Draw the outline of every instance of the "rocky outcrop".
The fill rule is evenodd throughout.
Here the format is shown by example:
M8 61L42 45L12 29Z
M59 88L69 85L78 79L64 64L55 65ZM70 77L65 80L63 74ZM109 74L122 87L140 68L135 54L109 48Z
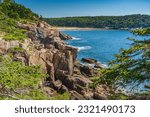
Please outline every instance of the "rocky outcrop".
M6 41L2 39L0 39L0 54L7 52L8 49L16 46L19 46L20 43L17 41Z
M23 64L28 65L40 65L43 72L49 75L48 79L42 84L45 86L44 90L50 94L54 91L52 91L47 88L48 87L57 91L61 93L68 92L70 93L72 99L105 99L107 95L108 91L105 90L101 88L101 89L97 87L96 90L91 89L90 86L93 83L88 78L97 74L93 68L86 66L80 64L76 61L78 49L67 45L63 40L70 39L71 39L71 37L60 32L45 22L41 22L37 24L35 23L28 23L24 24L18 23L19 28L27 30L27 34L29 39L27 39L23 42L15 41L6 41L2 39L0 41L0 54L4 54L9 51L10 48L16 47L20 47L24 49L26 51L17 52L13 53L14 57L14 59L22 62ZM105 93L107 94L102 94L103 91L107 92ZM93 60L92 60L91 62L98 62ZM85 60L88 61L90 60Z
M79 68L82 74L89 77L98 76L98 70L93 68L93 67L90 66L80 65L80 68Z
M150 89L150 84L146 84L148 85L145 85L145 89L146 88Z
M69 40L73 38L69 35L65 34L61 32L60 31L59 35L62 40Z
M83 58L80 60L84 63L89 64L95 68L103 68L103 66L99 63L98 62L98 61L92 58Z
M86 63L93 64L97 63L97 60L90 58L82 58L81 61Z

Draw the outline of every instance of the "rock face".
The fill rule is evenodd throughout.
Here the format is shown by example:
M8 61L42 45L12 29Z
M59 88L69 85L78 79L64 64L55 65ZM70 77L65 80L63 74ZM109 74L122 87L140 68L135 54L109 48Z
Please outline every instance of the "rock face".
M92 58L83 58L80 60L84 63L90 64L95 68L103 68L101 64L99 63L98 62L98 61Z
M84 75L85 75L89 77L97 76L98 74L98 70L97 70L90 66L87 66L81 65L80 68L81 73Z
M34 48L35 49L30 50L29 59L29 65L39 64L44 72L48 73L50 77L50 81L54 81L58 79L59 79L59 71L63 71L64 72L68 75L73 75L74 65L75 60L76 62L77 50L78 49L69 46L63 41L62 36L63 34L56 30L46 23L44 22L40 22L37 26L34 24L19 25L20 28L27 29L29 30L28 35L28 36L32 41Z
M8 49L16 46L19 46L19 42L17 41L6 41L2 39L0 39L0 53L4 53L7 52Z
M61 32L60 31L59 35L62 40L68 40L72 39L72 37L68 35Z
M97 60L90 58L82 58L81 61L86 63L93 64L97 63Z
M22 29L28 30L27 34L29 38L22 43L18 41L6 41L2 39L0 41L0 54L4 54L4 53L8 52L9 49L15 47L21 47L27 51L23 52L25 53L21 52L14 53L15 58L20 61L26 65L40 65L43 72L43 73L47 73L49 76L45 82L46 86L46 91L49 92L47 88L47 86L52 88L62 93L67 92L71 93L70 94L72 99L94 99L96 96L96 99L102 99L107 97L105 96L100 95L99 96L98 91L94 90L89 87L92 82L87 78L94 75L95 74L93 69L89 67L82 65L81 65L76 61L78 49L67 45L63 40L70 39L71 39L71 37L60 32L45 22L41 22L37 24L35 23L30 23L24 24L18 23L18 27ZM89 60L87 59L83 61L95 62L97 62L93 60Z

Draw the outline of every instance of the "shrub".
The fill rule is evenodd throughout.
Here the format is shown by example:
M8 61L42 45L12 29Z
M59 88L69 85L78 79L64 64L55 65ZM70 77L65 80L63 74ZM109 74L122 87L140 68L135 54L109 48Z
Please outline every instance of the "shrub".
M27 97L31 96L30 98L32 99L34 97L32 97L31 93L35 95L40 95L43 93L38 90L37 89L38 87L38 86L42 80L43 77L46 77L46 75L41 73L40 68L40 66L25 66L18 62L13 61L11 57L7 55L6 55L0 58L0 85L3 90L0 90L0 93L8 95L7 94L11 93L12 96L14 96L17 94L15 93L17 89L27 89L32 92L28 93L26 93L26 92L20 95L16 95L19 97L22 97L22 95L26 97L27 95ZM13 92L13 93L10 92L14 91ZM7 95L6 97L8 98ZM35 91L37 90L37 92Z

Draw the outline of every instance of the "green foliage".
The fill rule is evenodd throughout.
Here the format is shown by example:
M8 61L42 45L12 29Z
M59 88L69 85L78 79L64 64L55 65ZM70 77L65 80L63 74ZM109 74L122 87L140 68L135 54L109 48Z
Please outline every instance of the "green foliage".
M16 29L16 31L15 29L13 33L9 33L2 38L9 41L14 40L25 41L23 40L27 39L27 36L22 32L26 32L25 31L20 29Z
M99 78L99 76L95 77L90 77L90 80L94 82L98 80Z
M4 34L5 35L0 35L1 36L4 38L2 39L9 40L17 40L22 41L26 39L27 38L26 34L26 30L20 29L16 27L17 23L15 22L17 21L11 18L5 18L5 15L4 14L0 14L1 18L0 23L0 32L4 32Z
M150 28L144 28L146 29L133 30L132 29L132 33L136 35L139 35L146 36L144 35L149 36L150 34Z
M5 2L0 4L1 10L7 17L17 19L21 18L22 19L29 19L34 20L38 19L39 16L31 11L31 10L27 8L22 5L12 2L8 2L11 0L7 1L5 1Z
M20 47L16 46L16 47L11 48L8 50L10 53L21 52L25 52L26 50Z
M34 89L24 94L14 95L17 97L21 99L32 100L30 99L35 100L48 100L49 99L48 96L46 96L44 92L40 89Z
M5 4L6 3L10 3L15 1L13 0L3 0Z
M108 98L111 100L128 100L129 98L130 97L126 95L121 93L117 93L115 94L114 94Z
M17 96L19 98L25 97L28 98L30 97L31 99L35 98L39 99L43 98L41 96L43 93L41 91L37 90L38 85L39 85L42 80L43 77L46 77L46 75L41 73L40 68L39 66L25 66L18 62L13 61L11 57L7 55L0 57L0 85L3 90L0 91L1 94L1 91L10 90L6 92L2 92L3 94L7 93L6 94L12 91L14 91L13 94L13 96ZM30 92L26 94L26 91L25 93L16 95L15 92L16 90L21 89L25 89L27 88ZM36 96L37 94L37 97L33 97Z
M139 28L144 27L142 28L149 27L150 27L150 16L148 15L144 15L136 14L138 15L134 15L118 16L101 16L89 17L91 16L83 17L72 17L56 18L45 18L45 22L46 21L50 24L56 26L73 27L83 27L100 28L106 28L113 29L130 28Z
M0 71L0 79L1 83L4 87L8 87L12 89L23 88L29 87L33 88L39 84L39 81L40 83L42 77L44 77L44 73L43 75L40 71L40 67L38 66L25 66L20 63L21 62L16 62L12 61L12 59L10 57L6 56L1 58Z
M138 93L134 95L135 97L138 96L150 96L150 92L145 92L143 93Z
M88 86L93 89L95 89L96 86L99 82L99 76L95 77L90 77L90 80L94 83L92 83Z
M42 73L40 69L40 66L26 66L24 65L20 62L14 61L13 54L10 53L22 52L26 52L23 48L17 47L13 47L15 48L10 48L8 52L10 52L9 54L0 56L0 99L48 99L44 92L40 89L38 87L44 77L47 77L47 75ZM27 38L26 34L27 30L20 29L16 26L18 22L25 23L30 21L34 21L38 20L38 15L34 13L29 9L21 5L15 3L14 0L4 0L4 2L0 4L0 37L8 41L13 40L18 40L22 42L23 41Z
M129 39L133 41L130 48L125 50L123 49L122 48L120 54L116 54L115 57L116 57L115 60L111 61L110 64L110 68L106 69L105 68L102 72L102 75L100 79L100 82L103 82L111 85L114 84L115 86L119 84L119 85L124 86L127 84L132 82L133 86L131 87L137 86L147 80L148 82L150 79L150 75L149 77L150 71L150 39L137 40L135 39ZM132 32L136 34L137 35L142 35L142 36L150 34L149 29L148 27L147 29L143 29L133 30Z
M17 27L17 23L18 21L22 22L33 21L39 20L37 19L39 18L37 14L33 13L30 9L26 8L23 6L13 2L12 0L6 0L8 1L4 1L4 3L1 3L0 6L0 37L4 37L2 38L9 41L10 40L16 40L23 41L27 38L26 34L26 30L20 29Z
M50 99L52 100L69 100L70 98L69 94L68 93L64 93L62 94L58 94L55 96Z

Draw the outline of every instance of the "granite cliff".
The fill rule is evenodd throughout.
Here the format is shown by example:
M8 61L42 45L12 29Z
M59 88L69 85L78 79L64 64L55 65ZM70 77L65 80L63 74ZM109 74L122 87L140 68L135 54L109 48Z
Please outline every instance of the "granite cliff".
M19 61L23 64L27 66L34 65L40 65L41 67L41 71L46 74L48 74L48 77L43 81L42 82L40 86L44 91L50 95L52 90L62 93L68 92L70 96L70 99L107 99L108 95L110 94L110 90L107 86L103 85L98 85L95 89L89 87L92 85L92 81L88 77L94 76L98 74L97 68L92 68L88 66L85 66L81 64L77 61L77 52L78 52L77 48L72 47L66 44L64 40L70 39L72 38L68 35L64 34L56 29L45 22L43 21L42 21L38 23L33 23L29 22L24 24L18 22L17 27L21 29L27 30L27 37L28 37L24 42L16 41L18 40L11 41L7 41L1 38L0 41L0 54L3 55L9 52L11 48L16 47L20 47L24 49L26 51L22 52L13 52L14 60Z

